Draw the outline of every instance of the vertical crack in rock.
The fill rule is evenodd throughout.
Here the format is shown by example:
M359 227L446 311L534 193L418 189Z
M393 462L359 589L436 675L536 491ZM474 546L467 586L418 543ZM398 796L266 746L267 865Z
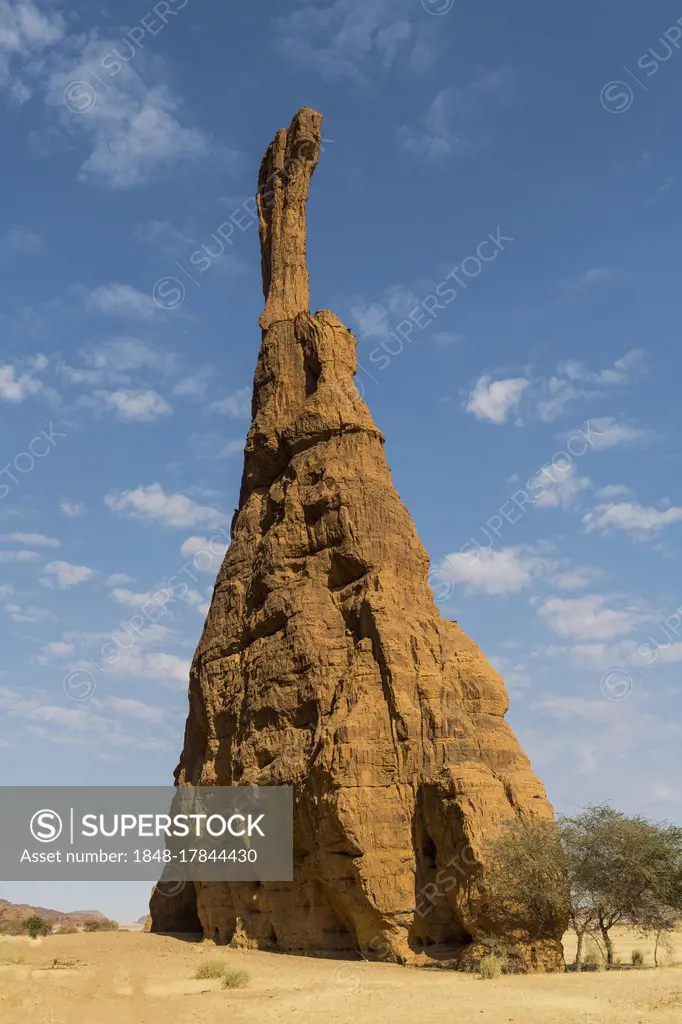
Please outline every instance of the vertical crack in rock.
M155 893L151 908L154 930L184 930L198 919L205 936L236 945L288 951L351 951L394 961L465 963L482 939L501 930L485 894L486 844L505 820L553 816L542 787L504 718L509 703L503 681L457 624L440 617L427 581L428 559L408 512L393 487L381 436L355 386L356 344L353 334L329 310L310 314L306 245L306 199L320 151L321 114L303 108L269 146L260 171L258 198L265 304L239 505L205 626L191 669L189 711L177 785L294 785L294 882L196 884L175 898ZM517 929L512 937L530 967L560 968L563 920L548 920L540 937Z

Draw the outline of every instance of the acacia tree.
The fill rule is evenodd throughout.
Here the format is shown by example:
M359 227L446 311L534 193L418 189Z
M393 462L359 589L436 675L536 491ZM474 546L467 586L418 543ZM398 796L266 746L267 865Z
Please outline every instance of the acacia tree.
M569 920L577 936L576 969L581 970L585 935L598 930L605 946L608 966L614 961L611 931L621 921L657 935L655 962L661 935L674 928L682 917L682 829L651 822L641 816L629 817L608 806L591 806L574 818L562 818L558 823L524 819L513 822L490 845L486 885L493 916L508 929L524 928L533 939L543 933L553 921Z
M24 921L24 928L31 938L36 939L41 936L46 936L52 933L53 927L53 923L37 915L32 915Z
M571 888L571 900L585 926L598 928L605 946L608 966L612 966L614 961L611 931L618 923L626 923L647 930L664 929L681 907L682 830L672 825L659 825L639 816L628 817L610 806L590 806L577 817L561 819L560 827Z
M567 884L567 866L557 822L538 819L521 819L508 824L497 838L489 845L489 862L485 884L491 915L512 928L524 930L532 940L555 931L557 922L566 924L570 911L570 902Z
M682 857L678 857L677 867L669 873L660 872L648 893L639 917L638 925L645 934L654 934L654 965L659 967L659 949L664 936L677 928L682 920Z

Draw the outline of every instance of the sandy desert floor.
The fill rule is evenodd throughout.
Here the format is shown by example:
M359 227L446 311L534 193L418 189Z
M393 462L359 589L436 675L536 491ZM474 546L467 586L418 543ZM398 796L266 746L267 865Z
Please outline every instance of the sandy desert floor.
M487 981L468 975L387 965L228 950L214 945L130 932L54 936L38 941L0 937L0 1021L4 1024L201 1024L294 1022L301 1024L467 1024L480 1021L489 1024L669 1024L682 1020L682 934L676 935L672 966L656 969L541 976L509 976ZM223 990L220 981L196 981L197 966L208 960L221 959L226 966L246 968L250 976L247 989ZM651 964L651 943L623 930L616 938L617 954L628 962L632 948L642 949ZM566 945L569 957L573 948L569 938Z

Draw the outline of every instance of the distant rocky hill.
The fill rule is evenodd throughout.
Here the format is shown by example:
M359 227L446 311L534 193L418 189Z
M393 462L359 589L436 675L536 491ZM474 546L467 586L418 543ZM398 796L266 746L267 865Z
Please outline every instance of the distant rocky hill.
M42 907L12 903L0 898L0 931L13 928L19 925L27 918L33 915L37 915L52 922L57 927L83 927L86 921L96 920L106 922L106 917L100 912L96 910L83 910L63 912Z

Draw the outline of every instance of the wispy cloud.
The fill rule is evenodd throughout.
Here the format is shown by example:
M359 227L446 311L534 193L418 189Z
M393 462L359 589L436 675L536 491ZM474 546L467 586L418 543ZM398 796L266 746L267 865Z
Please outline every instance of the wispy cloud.
M106 496L105 503L109 509L126 517L149 522L158 522L171 527L183 528L201 527L210 528L221 525L225 519L225 515L214 508L200 505L192 499L181 493L167 494L159 483L153 484L122 492L115 492Z
M372 76L391 67L401 56L412 71L421 72L431 64L435 56L431 27L424 19L418 26L417 15L423 12L409 0L318 0L314 3L301 0L296 9L280 18L275 25L275 46L286 58L333 80L348 80L360 84L367 83Z
M47 368L48 362L45 356L39 355L25 363L22 369L13 364L0 365L0 399L15 404L20 404L28 398L37 394L44 389L43 381L36 375Z
M160 308L150 295L144 293L127 284L114 283L99 287L90 292L86 299L88 308L102 313L128 317L142 318L147 320L159 315Z
M85 508L84 504L67 498L62 498L59 503L59 508L61 513L69 518L77 518L85 513Z
M60 543L57 539L38 533L28 533L16 532L14 533L1 536L0 539L7 542L17 543L30 546L59 547Z
M619 531L627 533L636 538L646 538L659 533L665 528L682 520L682 508L673 505L661 510L654 507L642 505L636 502L619 502L621 503L600 504L583 516L583 524L586 532L595 532L605 533Z
M621 445L631 445L644 446L654 440L657 436L654 431L638 428L623 422L619 422L613 417L596 418L590 421L593 432L595 450L606 449Z
M651 614L639 608L614 606L609 603L610 599L606 595L593 594L577 598L549 598L540 603L537 610L540 616L554 632L563 637L569 637L582 642L607 640L629 634L641 624L654 618Z
M150 422L172 414L172 408L155 390L120 389L112 392L98 390L93 393L92 397L83 396L78 404L101 410L113 412L120 421L130 423Z
M243 388L234 391L222 399L212 402L209 407L210 411L229 416L232 418L248 418L251 414L251 388Z
M457 552L446 556L441 567L446 573L450 573L454 582L466 584L468 589L496 596L516 593L530 586L539 578L547 574L555 563L544 554L529 546L518 546L497 549L482 549L472 554Z
M93 576L93 570L85 566L76 566L64 561L55 561L49 563L44 567L44 571L54 578L59 589L67 589L87 581ZM53 586L53 578L48 578L40 581L48 585Z
M210 148L207 136L197 127L186 127L180 121L182 103L163 79L160 61L145 61L144 54L138 54L136 64L142 74L131 65L118 62L119 68L115 74L102 72L102 63L116 46L116 41L91 38L86 40L74 39L52 61L47 83L47 101L56 111L63 126L75 134L89 140L90 152L80 169L81 180L98 179L115 188L128 188L142 184L160 172L174 166L183 160L207 155ZM101 85L90 72L98 68L107 85ZM79 87L79 93L74 92L74 84Z
M478 379L465 402L465 408L479 419L486 419L498 425L513 419L516 425L522 425L525 419L538 419L544 422L552 422L565 414L572 403L600 397L607 388L627 385L640 370L642 350L632 350L618 360L610 367L600 371L592 371L577 361L568 361L559 365L556 374L544 377L528 373L522 377L504 378L485 373ZM612 442L643 440L646 432L638 432L633 428L622 427L618 439ZM611 417L595 421L605 426L605 442L608 435L608 430L615 422Z
M41 91L62 128L87 144L89 152L80 166L79 177L83 180L97 180L117 189L137 186L184 160L208 155L211 148L207 136L197 127L182 124L182 103L169 85L161 58L151 59L139 50L133 63L115 59L120 40L99 38L96 34L68 35L64 18L51 9L42 9L32 0L3 0L0 12L4 24L0 36L0 86L8 89L15 102L23 103L36 91Z
M501 70L479 76L463 89L449 87L438 92L416 127L404 125L399 128L399 138L404 149L424 159L431 160L474 152L484 144L485 136L483 125L491 104L498 104L509 95L510 81L508 72Z

